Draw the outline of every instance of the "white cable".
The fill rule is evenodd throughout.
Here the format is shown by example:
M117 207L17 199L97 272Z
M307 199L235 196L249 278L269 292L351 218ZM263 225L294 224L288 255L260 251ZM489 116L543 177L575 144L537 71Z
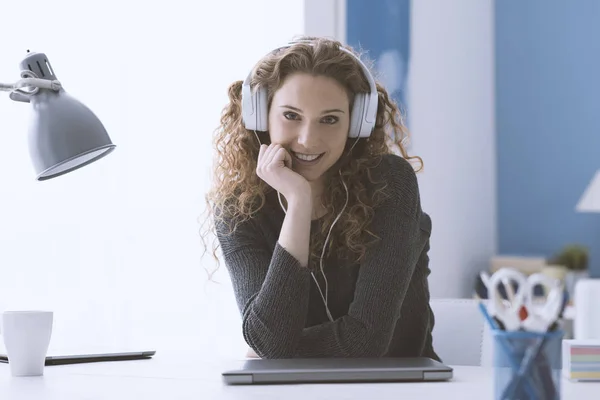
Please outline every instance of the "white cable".
M345 190L346 196L346 200L344 206L332 224L330 228L322 250L322 253L320 259L320 269L323 277L325 281L325 295L324 297L318 284L317 285L322 298L324 299L326 310L329 318L333 323L333 319L330 312L328 308L328 282L325 273L324 274L323 261L324 255L327 244L328 241L333 228L343 213L348 203L349 199L349 192L347 186L344 181L341 175L341 170L339 170L340 178ZM359 140L358 136L348 153L349 156L352 150ZM316 278L313 276L316 283Z
M342 215L348 203L349 198L349 194L347 186L342 177L341 179L342 183L345 189L346 196L346 200L344 206L330 227L329 231L323 246L322 253L320 259L320 270L325 282L325 295L324 297L318 284L317 285L320 293L325 303L327 314L331 322L333 322L333 318L329 310L328 305L328 282L326 276L324 272L323 262L326 246L334 226ZM341 178L341 169L339 172ZM313 273L313 278L316 280Z
M346 198L344 206L330 227L328 234L324 243L320 260L320 270L325 282L325 295L323 292L313 272L311 270L311 275L317 286L320 295L324 303L328 318L332 323L334 320L328 306L328 282L324 272L323 261L325 250L334 226L342 215L349 201L349 191L341 175L341 170L339 170L340 177L346 193ZM280 192L277 191L279 203L282 210L283 210L286 215L287 213L282 201ZM358 136L348 153L349 155L359 139ZM257 133L253 130L260 147L261 143Z

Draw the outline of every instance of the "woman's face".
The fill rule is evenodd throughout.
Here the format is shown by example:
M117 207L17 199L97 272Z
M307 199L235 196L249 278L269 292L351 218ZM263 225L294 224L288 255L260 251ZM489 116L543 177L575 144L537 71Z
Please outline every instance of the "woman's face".
M287 149L293 159L292 168L310 182L318 181L331 166L335 164L342 154L348 137L350 116L349 107L349 97L345 88L332 78L299 73L288 76L283 84L274 94L268 116L268 126L271 142L280 144Z

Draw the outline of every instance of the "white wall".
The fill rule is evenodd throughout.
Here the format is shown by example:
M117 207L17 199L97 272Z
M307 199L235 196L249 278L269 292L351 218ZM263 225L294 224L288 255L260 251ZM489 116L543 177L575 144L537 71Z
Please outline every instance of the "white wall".
M472 297L475 276L489 264L489 259L496 251L496 191L495 158L493 0L464 0L458 1L428 0L411 2L411 49L408 82L408 116L412 138L409 153L423 157L425 168L419 176L423 207L431 215L433 222L430 288L433 297ZM319 13L317 7L311 8L319 19L306 19L313 22L306 27L311 33L333 35L345 43L343 19L346 11L345 0L326 0L323 7L324 12Z
M314 36L321 36L335 38L345 44L346 36L346 0L304 0L304 6L305 24L304 29L307 35Z
M67 91L93 109L106 126L118 149L107 158L73 173L47 182L36 182L27 149L27 105L10 101L7 93L0 93L0 131L3 153L0 159L0 309L49 309L55 311L54 348L77 347L83 344L147 345L159 349L198 347L209 353L238 357L246 348L240 334L239 315L224 267L216 276L221 285L207 283L203 267L212 265L210 255L201 260L197 218L202 213L211 163L211 139L230 81L243 79L254 62L268 50L300 33L340 35L340 20L329 27L311 22L320 11L312 1L287 1L285 13L277 0L213 2L209 8L183 0L144 4L144 17L139 12L142 3L125 2L29 1L26 30L23 24L21 2L13 0L3 3L2 15L14 15L0 23L0 37L4 38L0 60L0 82L18 81L18 65L26 50L45 52ZM435 226L432 259L432 292L434 296L461 296L470 291L470 277L495 249L492 60L492 1L462 1L463 8L440 1L414 2L410 111L414 142L412 151L425 157L426 171L420 178L425 207L433 215Z
M431 0L412 2L411 39L411 56L408 104L408 116L413 137L411 152L424 158L425 168L419 179L424 208L431 215L433 222L431 257L431 291L433 297L467 297L472 295L474 279L477 273L489 265L489 259L496 251L496 190L495 157L493 0L464 0L459 1Z
M201 260L202 249L198 231L212 160L212 132L216 127L229 83L244 78L256 60L273 47L304 32L303 0L286 1L285 11L278 0L228 1L205 3L177 0L160 2L80 1L72 0L30 1L25 8L21 1L11 0L2 3L3 22L0 26L0 37L4 38L0 58L0 82L13 82L19 79L18 65L27 49L46 53L57 75L68 92L90 107L101 119L118 148L108 157L73 173L45 182L36 182L27 147L27 104L9 101L7 92L0 93L0 133L3 151L0 160L0 309L48 309L56 312L52 348L74 348L84 344L145 345L160 349L195 347L225 355L239 356L245 352L238 311L224 266L215 277L221 284L206 283L204 267L214 264L210 254Z

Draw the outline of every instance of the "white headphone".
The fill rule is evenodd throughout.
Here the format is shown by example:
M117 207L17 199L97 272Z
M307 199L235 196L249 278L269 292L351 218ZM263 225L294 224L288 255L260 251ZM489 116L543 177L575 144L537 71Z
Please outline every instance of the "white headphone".
M378 103L378 94L374 79L365 64L354 53L340 46L340 51L345 51L356 59L361 67L369 83L370 93L357 93L354 98L353 108L350 117L349 138L356 138L350 153L360 138L369 137L375 126ZM258 87L254 94L250 86L252 70L246 78L242 86L242 117L246 129L253 130L260 147L261 143L256 131L267 131L268 123L268 94L266 88ZM349 196L347 185L342 181L346 194L346 201L342 210L331 225L320 256L320 270L325 282L325 294L322 290L313 272L311 271L312 277L316 284L325 306L328 319L333 322L333 317L328 307L328 282L324 273L323 262L324 255L333 227L337 222L348 204ZM313 44L309 40L288 43L287 45L278 48L275 50L286 48L298 43ZM278 197L281 208L286 213L279 191Z
M375 82L369 70L359 57L344 47L339 47L340 50L349 54L355 58L361 67L370 87L370 93L357 93L354 98L353 106L350 117L349 138L364 138L369 137L374 128L376 119L378 103L378 94ZM253 92L250 84L253 70L251 71L246 78L242 86L242 117L246 129L257 131L267 131L268 125L268 94L266 88L259 87ZM287 48L299 43L313 44L310 40L303 40L289 43L274 50Z

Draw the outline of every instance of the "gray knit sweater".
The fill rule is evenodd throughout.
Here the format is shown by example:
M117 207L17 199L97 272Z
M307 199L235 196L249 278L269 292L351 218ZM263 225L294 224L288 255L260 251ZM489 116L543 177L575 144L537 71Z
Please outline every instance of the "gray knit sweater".
M424 356L439 360L433 348L431 333L435 319L429 305L428 277L430 273L428 254L432 220L421 209L417 178L412 166L404 159L395 155L385 155L379 165L372 170L372 178L386 181L391 194L375 211L370 231L382 239L369 247L364 260L357 265L342 265L329 259L323 263L329 286L328 305L335 321L330 323L325 311L325 307L308 269L304 267L277 242L284 215L278 204L265 206L257 217L240 225L232 235L227 235L229 229L217 223L217 233L243 322L243 336L250 347L262 358L325 357L397 357ZM319 219L311 223L311 229L318 229ZM324 290L324 281L320 278L320 286Z

